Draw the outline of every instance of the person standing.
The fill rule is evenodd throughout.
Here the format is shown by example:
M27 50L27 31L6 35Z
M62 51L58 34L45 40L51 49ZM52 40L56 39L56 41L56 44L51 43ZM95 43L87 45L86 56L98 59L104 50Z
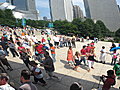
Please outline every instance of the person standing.
M52 58L50 57L48 52L45 52L45 59L44 59L42 64L41 62L41 66L43 66L45 70L49 77L46 79L56 78L59 82L60 79L56 76L54 75L55 67L54 69L54 64Z
M0 90L15 90L13 87L8 84L9 78L9 76L5 73L1 73L0 76Z
M13 70L6 57L4 56L6 56L4 50L3 52L1 45L0 48L0 62L3 62L1 63L7 67L7 71L8 70L12 71Z
M101 52L100 56L100 60L102 61L99 62L105 64L105 59L106 53L105 46L102 46L102 48L100 52Z
M75 67L74 68L75 71L79 72L81 72L76 69L80 66L80 58L81 60L80 53L78 52L76 52L74 56Z
M69 48L67 54L67 58L68 64L73 66L74 65L73 60L73 53L72 46L69 46Z
M44 43L46 42L45 38L43 36L41 42Z
M59 42L60 40L58 36L56 34L53 38L54 44L56 48L59 48Z
M27 70L22 70L21 72L20 81L22 84L19 88L18 90L38 90L36 86L30 81L30 75L31 75L29 71Z
M46 86L47 85L43 78L43 75L41 69L36 66L38 65L35 61L31 61L30 64L33 68L32 69L32 73L34 77L34 84L37 84L39 80L39 82L43 85L41 86Z
M14 57L19 56L16 50L15 45L14 43L9 40L8 43L9 48L13 56Z
M108 70L107 72L107 76L103 75L102 74L102 78L101 76L100 78L104 84L103 85L102 90L110 90L111 86L115 85L115 81L116 83L115 78L114 71L112 70Z
M47 35L47 40L49 45L51 40L51 39L49 35Z
M42 60L44 57L43 44L42 45L40 41L39 43L36 43L35 50L38 54L38 58L39 60L37 61L42 62Z
M72 38L71 43L72 43L72 47L75 48L76 48L75 39L76 38Z
M51 57L52 55L53 62L56 62L56 57L55 59L56 53L55 52L55 48L52 43L48 44L50 45Z
M25 46L24 48L20 42L18 45L18 50L21 60L22 58L23 54L22 56L23 52L25 52L26 51Z
M81 58L80 62L82 62L83 60L85 66L86 64L86 53L87 55L86 49L86 45L84 45L80 52L81 52Z
M117 60L117 58L119 54L118 52L117 54L115 49L113 52L113 54L111 64L111 65L115 65Z
M113 69L115 73L116 76L120 77L120 59L119 57L119 62L118 63L114 65Z
M94 57L96 57L95 52L94 54L94 50L90 50L90 53L87 54L88 60L88 67L89 67L88 71L89 73L91 68L94 69L93 64L94 66L94 61L95 61Z

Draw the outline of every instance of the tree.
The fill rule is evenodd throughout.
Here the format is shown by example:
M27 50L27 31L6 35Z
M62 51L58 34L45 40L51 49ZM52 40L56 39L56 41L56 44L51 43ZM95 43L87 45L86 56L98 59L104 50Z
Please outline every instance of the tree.
M115 33L116 38L117 37L120 37L120 27Z

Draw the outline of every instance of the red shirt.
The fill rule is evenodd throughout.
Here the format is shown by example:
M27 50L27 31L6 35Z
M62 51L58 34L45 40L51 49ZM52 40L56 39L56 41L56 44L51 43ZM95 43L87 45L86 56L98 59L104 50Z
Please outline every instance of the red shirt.
M50 47L51 51L51 54L55 54L55 47Z
M86 51L88 53L90 53L91 47L89 46L87 46Z
M40 54L44 54L43 49L42 51L43 45L41 43L39 46L35 47L36 51Z
M21 51L25 49L25 47L21 47L23 46L19 47L18 46L18 50L20 50L19 53L22 53L24 51Z
M112 78L107 78L102 88L102 90L110 90L111 86L114 82L114 80L115 76L112 76Z
M81 49L81 53L82 55L86 55L86 50L85 49Z
M43 37L42 39L42 43L46 41Z

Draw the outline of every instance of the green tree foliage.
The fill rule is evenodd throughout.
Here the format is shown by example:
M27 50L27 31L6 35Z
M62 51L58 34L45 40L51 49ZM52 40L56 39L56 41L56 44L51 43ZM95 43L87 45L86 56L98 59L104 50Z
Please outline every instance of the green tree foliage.
M117 37L120 37L120 27L115 33L116 38Z
M0 10L0 24L9 26L14 25L15 25L15 20L16 20L13 15L11 10L7 9L5 10Z

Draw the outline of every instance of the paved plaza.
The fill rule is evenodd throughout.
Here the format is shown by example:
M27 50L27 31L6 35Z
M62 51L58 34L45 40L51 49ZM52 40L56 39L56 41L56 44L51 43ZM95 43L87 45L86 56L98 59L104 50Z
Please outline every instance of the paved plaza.
M99 77L104 74L105 76L107 71L107 70L111 69L114 67L110 65L111 59L111 55L107 54L106 59L106 64L96 63L95 61L94 68L96 69L94 69L89 72L87 72L86 67L83 65L82 64L78 70L81 72L77 72L73 70L72 69L70 66L66 65L67 63L67 59L66 61L67 55L67 53L68 47L62 47L64 48L56 49L56 56L57 62L55 64L55 75L59 76L61 79L61 81L53 80L46 80L46 73L45 72L43 68L43 71L44 75L44 79L45 79L47 83L47 86L43 87L39 84L36 84L36 85L38 88L38 90L69 90L70 85L74 82L80 82L84 88L84 90L92 90L93 88L97 88L99 81ZM21 61L18 57L14 58L13 59L11 53L9 57L7 57L10 63L13 68L13 71L8 71L8 73L10 76L10 81L15 83L15 85L17 88L21 85L20 80L20 74L21 70L26 69L27 69L25 65L23 64L22 59ZM102 46L104 45L106 47L106 51L110 52L109 51L111 44L110 42L103 42L99 41L95 46L96 59L99 60L100 52ZM92 41L86 41L84 42L76 42L77 47L75 48L73 48L74 54L77 50L78 51L80 52L80 48L81 49L83 45L86 45ZM120 80L117 79L117 84L110 90L118 90L118 88L120 85ZM32 78L31 78L33 82L33 78L31 75ZM118 52L120 53L119 50ZM101 85L103 84L102 82ZM40 67L42 68L44 67Z

